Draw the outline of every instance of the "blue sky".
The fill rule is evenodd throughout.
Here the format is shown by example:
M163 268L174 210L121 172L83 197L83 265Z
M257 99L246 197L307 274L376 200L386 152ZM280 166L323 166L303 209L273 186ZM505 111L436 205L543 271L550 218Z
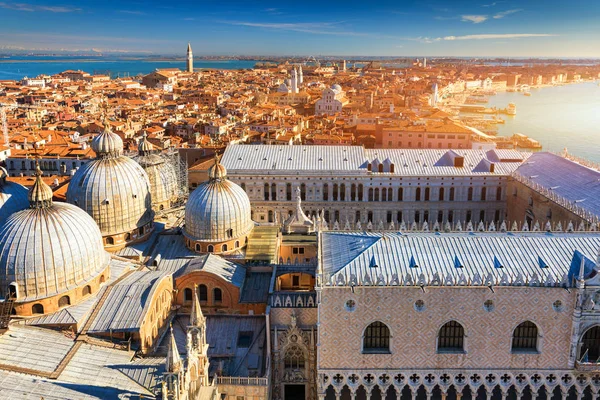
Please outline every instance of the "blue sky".
M183 54L189 40L196 54L304 55L459 56L503 56L600 57L600 0L525 0L437 1L304 0L297 2L238 0L155 1L133 2L109 0L99 2L64 0L53 2L46 0L0 0L0 50L21 49L77 50L90 49L167 54Z

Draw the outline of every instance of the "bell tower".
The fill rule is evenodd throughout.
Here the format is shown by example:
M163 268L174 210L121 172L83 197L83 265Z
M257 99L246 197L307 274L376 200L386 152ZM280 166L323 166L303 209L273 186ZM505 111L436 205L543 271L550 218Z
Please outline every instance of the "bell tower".
M187 58L186 71L189 72L193 72L193 55L191 45L192 44L188 43L187 52Z

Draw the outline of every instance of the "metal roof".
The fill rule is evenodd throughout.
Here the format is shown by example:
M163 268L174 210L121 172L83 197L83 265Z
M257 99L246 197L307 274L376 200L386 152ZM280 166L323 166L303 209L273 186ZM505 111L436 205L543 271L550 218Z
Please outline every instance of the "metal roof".
M286 173L295 174L299 171L309 171L330 174L342 173L358 175L371 173L366 169L369 162L388 159L395 167L395 173L381 173L393 176L435 176L508 175L518 168L530 153L520 153L516 151L506 152L456 149L452 150L434 149L366 149L361 146L285 145L229 145L225 151L221 162L227 169L231 176L245 172L260 171L267 174L271 171L280 174ZM464 157L464 167L457 167L444 161L450 153ZM494 172L484 171L476 168L484 159L496 164ZM504 162L503 159L510 159L512 162ZM380 174L374 173L374 177Z
M149 306L149 302L156 288L162 279L172 274L166 271L134 271L122 281L109 288L106 287L102 290L110 290L106 299L88 330L89 333L100 332L121 332L138 330L140 327L146 314L146 310ZM102 296L102 291L98 296Z
M175 235L169 234L164 234L158 236L154 249L150 258L151 262L156 261L158 270L174 272L186 265L191 259L198 257L198 254L188 249L185 244L183 235L179 234Z
M50 373L55 370L74 344L73 340L67 337L61 333L50 330L26 326L27 327L16 324L12 324L7 332L0 336L0 364L30 369Z
M361 232L347 233L327 232L322 234L321 255L321 266L326 284L343 285L469 285L557 285L569 280L565 276L577 274L583 254L585 262L586 274L590 273L600 247L600 234L594 233L549 234L545 233L391 233L386 234Z
M243 284L246 272L246 268L241 265L235 263L224 259L219 256L211 254L206 254L190 260L186 265L175 273L174 276L177 277L196 271L203 271L215 275L239 288Z
M270 285L272 274L272 272L251 272L246 278L242 289L240 293L240 303L266 303L268 299Z
M516 173L536 184L540 185L555 194L591 212L597 216L600 216L600 171L585 166L555 154L543 152L533 154L528 160L516 170Z

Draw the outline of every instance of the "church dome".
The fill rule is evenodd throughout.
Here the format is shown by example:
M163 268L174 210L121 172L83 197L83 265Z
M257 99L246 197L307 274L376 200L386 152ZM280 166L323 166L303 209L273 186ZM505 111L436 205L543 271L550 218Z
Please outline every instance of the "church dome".
M251 207L249 199L246 193L241 187L227 179L226 170L215 158L215 164L209 169L209 181L202 183L191 193L185 209L185 236L192 241L223 242L242 238L250 233L254 225L251 216Z
M14 182L7 181L8 174L5 168L0 167L0 221L7 219L10 215L27 207L28 192L26 188Z
M151 226L144 228L153 222L154 213L151 208L150 182L144 169L136 162L130 158L122 155L122 140L107 128L104 132L94 139L92 145L97 154L95 159L81 166L72 178L67 191L67 202L76 205L88 213L97 223L103 236L123 235L125 241L131 240L131 234L139 228L142 236L151 230ZM112 238L106 243L111 246Z
M175 166L162 156L155 153L154 146L148 141L145 135L138 145L138 156L134 159L144 170L148 176L150 184L151 192L152 205L155 211L171 207L172 203L177 200L179 190Z
M80 209L70 204L52 202L52 189L41 180L40 170L29 196L31 208L14 213L0 225L0 266L0 288L5 291L11 284L15 289L18 302L27 302L59 295L86 284L101 274L109 266L110 255L104 251L100 231L93 219Z

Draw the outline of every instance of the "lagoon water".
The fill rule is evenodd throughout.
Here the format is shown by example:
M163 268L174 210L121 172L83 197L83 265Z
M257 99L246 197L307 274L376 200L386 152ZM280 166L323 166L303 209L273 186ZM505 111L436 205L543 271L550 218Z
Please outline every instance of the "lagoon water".
M108 73L112 76L134 76L138 74L147 74L158 68L179 68L184 70L186 65L185 60L162 60L138 58L102 57L76 57L44 56L18 57L14 56L7 58L0 58L0 80L19 80L26 76L33 77L42 74L54 74L68 70L82 70L89 73ZM229 69L243 69L252 68L256 62L251 60L195 60L194 68Z
M531 89L531 96L525 96L519 92L502 92L490 97L489 105L504 108L510 101L517 105L517 115L513 117L507 116L501 116L507 122L503 125L498 125L498 134L504 136L510 136L515 133L521 133L541 142L543 150L560 151L566 147L571 154L596 162L600 162L600 87L597 82L587 82L582 83L536 89Z

